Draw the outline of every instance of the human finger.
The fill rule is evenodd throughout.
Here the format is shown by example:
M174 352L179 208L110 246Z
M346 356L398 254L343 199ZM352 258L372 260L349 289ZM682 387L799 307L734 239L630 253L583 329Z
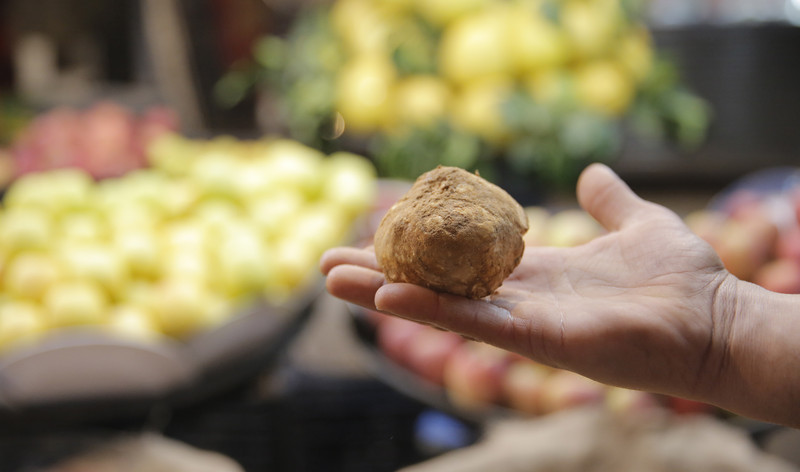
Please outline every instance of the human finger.
M351 247L336 247L325 252L320 259L320 269L323 275L328 275L331 269L339 265L347 264L360 266L377 271L379 271L379 269L375 255L371 248L362 249Z
M464 336L504 347L508 347L512 317L508 310L482 300L476 300L445 293L437 292L417 285L402 283L385 284L378 289L375 295L375 307L380 311L455 332Z
M581 173L577 185L577 195L580 205L585 210L609 231L620 230L627 222L636 220L642 215L653 210L654 205L638 197L623 180L618 177L610 168L602 164L595 163L590 165Z
M356 265L344 264L333 266L328 272L326 280L326 288L329 293L336 297L364 307L371 310L376 310L374 301L376 292L385 282L383 274L375 270Z

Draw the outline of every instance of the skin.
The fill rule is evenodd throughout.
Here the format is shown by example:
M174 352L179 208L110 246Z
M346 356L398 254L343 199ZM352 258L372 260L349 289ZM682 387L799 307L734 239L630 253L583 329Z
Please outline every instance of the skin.
M800 333L800 297L770 292L730 275L710 246L692 233L675 213L661 206L641 199L605 165L593 164L582 173L577 186L578 201L609 233L577 248L527 247L520 265L494 294L482 300L472 300L408 284L386 284L371 249L335 248L323 255L321 265L330 294L365 307L448 330L509 350L550 366L570 370L607 384L683 397L710 403L744 416L785 425L800 427L800 344L795 333Z

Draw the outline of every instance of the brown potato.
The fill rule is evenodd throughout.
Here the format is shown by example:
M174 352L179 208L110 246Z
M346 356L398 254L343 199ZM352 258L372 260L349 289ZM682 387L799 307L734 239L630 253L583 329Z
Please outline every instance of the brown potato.
M441 166L420 176L408 192L384 216L375 234L375 254L388 282L405 282L424 286L437 291L450 293L476 299L487 296L496 290L520 262L524 249L523 236L528 228L527 218L523 208L505 191L477 175L458 168Z

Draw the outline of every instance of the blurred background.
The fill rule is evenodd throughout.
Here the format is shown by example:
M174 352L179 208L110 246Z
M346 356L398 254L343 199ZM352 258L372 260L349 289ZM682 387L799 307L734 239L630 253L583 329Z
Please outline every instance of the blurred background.
M340 244L366 245L384 213L418 175L441 164L473 170L504 188L526 207L531 225L527 244L569 246L585 243L604 232L574 201L578 173L591 162L607 162L644 197L669 206L716 249L731 273L772 290L800 294L800 132L800 0L0 0L0 425L0 471L211 470L371 471L513 469L510 461L576 471L592 457L604 457L607 470L665 470L676 449L687 452L679 470L796 470L800 465L796 431L750 421L696 402L609 387L445 333L350 307L326 295L316 265L323 250ZM508 434L547 446L540 449L494 447ZM572 427L581 431L580 448L564 448Z

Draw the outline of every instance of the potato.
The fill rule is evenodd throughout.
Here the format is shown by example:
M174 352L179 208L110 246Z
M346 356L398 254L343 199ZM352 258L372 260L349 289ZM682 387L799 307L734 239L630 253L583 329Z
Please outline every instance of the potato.
M520 262L524 249L523 236L529 227L523 207L502 189L477 175L458 168L440 166L420 176L408 192L384 216L376 232L374 245L378 262L388 282L403 282L424 286L437 291L450 293L475 299L487 296L496 290Z

